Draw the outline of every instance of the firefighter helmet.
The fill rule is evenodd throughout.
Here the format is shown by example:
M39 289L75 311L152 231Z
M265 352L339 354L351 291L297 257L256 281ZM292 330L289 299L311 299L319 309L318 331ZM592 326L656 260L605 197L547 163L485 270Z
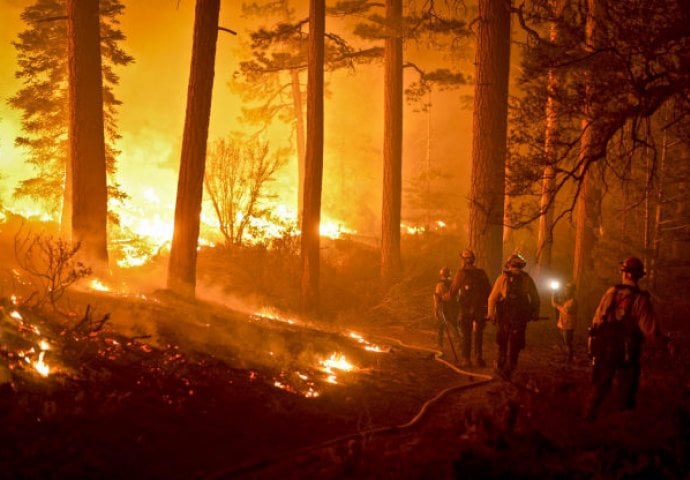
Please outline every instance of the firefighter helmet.
M640 278L644 276L645 272L643 263L638 257L630 256L620 263L620 271L629 273L636 278Z
M512 254L508 259L506 263L506 268L517 268L521 269L525 267L527 263L523 256L520 254Z
M468 248L467 248L460 253L461 258L466 261L472 262L474 261L476 257L474 251Z
M443 279L447 279L451 277L451 272L449 267L445 266L443 267L442 267L439 273L440 278Z

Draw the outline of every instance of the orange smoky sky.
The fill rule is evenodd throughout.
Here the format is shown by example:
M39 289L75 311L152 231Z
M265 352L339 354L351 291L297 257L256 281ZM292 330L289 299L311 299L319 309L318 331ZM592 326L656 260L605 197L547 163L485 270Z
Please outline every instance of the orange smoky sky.
M115 69L121 79L114 93L123 102L119 109L119 151L117 180L129 198L128 202L144 215L152 215L145 209L157 206L156 215L163 217L159 221L170 224L173 214L191 54L194 0L129 0L120 21L126 39L121 45L135 60L133 64ZM381 62L353 70L326 73L324 172L323 215L368 234L377 235L381 200L383 113L383 84ZM441 167L456 178L448 179L448 189L457 193L458 209L464 209L470 169L471 111L462 108L460 97L472 92L469 86L458 91L434 93L430 117L406 105L404 128L404 175L409 178L430 162ZM20 19L21 11L34 0L0 0L0 97L0 170L0 193L5 207L17 205L12 193L18 181L32 175L22 158L23 152L13 146L14 139L20 131L20 115L8 107L6 100L21 87L15 78L16 56L11 43L26 26ZM238 31L237 37L219 31L209 142L244 127L237 122L243 104L227 85L241 60L247 60L248 31L259 24L242 17L239 2L222 0L220 25ZM297 162L294 153L288 164L279 171L269 187L279 202L295 209L297 197ZM275 148L292 144L290 132L284 127L267 133L267 139ZM306 8L296 11L296 17L306 17ZM406 51L419 56L419 51L406 46ZM306 89L306 74L301 78Z

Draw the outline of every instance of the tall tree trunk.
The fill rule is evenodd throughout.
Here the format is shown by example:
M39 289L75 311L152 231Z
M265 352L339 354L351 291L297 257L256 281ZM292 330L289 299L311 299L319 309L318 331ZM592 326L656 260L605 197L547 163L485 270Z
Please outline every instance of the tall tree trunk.
M296 122L296 141L298 157L298 212L302 211L303 192L304 186L305 154L305 130L303 113L302 108L302 95L299 72L296 68L290 71L291 77L291 82L294 113Z
M307 141L306 150L301 242L302 277L301 282L303 310L313 312L319 310L320 245L320 219L323 167L324 114L323 107L325 14L325 0L310 0L309 13L308 77L307 90Z
M504 211L508 92L510 53L510 0L480 0L476 58L476 79L474 99L472 170L470 201L470 245L475 251L479 263L484 265L489 275L496 276L501 270L503 253L502 248Z
M384 124L383 175L382 229L381 250L381 274L384 287L389 286L399 276L401 267L400 248L400 233L402 190L402 154L403 90L402 15L402 0L386 0L386 15L387 33L384 49Z
M558 135L558 108L557 99L560 82L558 72L550 68L547 74L547 97L545 109L545 137L544 144L545 164L542 179L542 187L540 203L540 212L536 261L536 274L547 273L551 268L553 240L553 217L555 197L555 167L558 157L556 150ZM563 9L565 4L564 0L551 0L551 7L556 20L551 24L550 33L550 42L556 46L560 40L560 33L558 23L563 13Z
M664 195L664 181L666 174L666 168L668 149L668 135L667 130L665 127L662 132L662 142L660 158L658 168L658 183L652 235L652 241L650 259L647 265L648 279L650 287L653 291L656 290L658 278L658 266L661 249L662 234L661 227L664 215L663 206L665 200ZM668 123L668 119L669 105L666 105L661 109L664 126Z
M72 170L71 162L68 160L65 167L65 184L62 201L60 228L60 235L65 238L68 238L72 236L72 191L73 187Z
M67 0L69 91L69 152L72 174L72 240L81 243L81 256L96 270L102 272L107 271L108 258L107 247L107 189L103 110L103 87L100 46L99 0Z
M590 298L589 290L584 287L588 283L584 280L592 275L594 267L593 262L593 253L598 240L598 234L601 224L602 181L603 171L603 162L592 163L599 153L595 144L597 140L597 126L589 98L593 89L592 80L594 72L587 72L585 91L586 99L583 124L583 133L580 146L580 159L583 169L582 173L584 177L576 208L576 220L575 247L573 265L573 278L580 298ZM587 0L588 9L586 23L586 48L590 51L596 51L598 42L597 7L599 0ZM587 318L591 306L583 304L583 315Z
M203 184L214 75L214 67L218 30L220 0L196 0L193 44L181 157L174 222L174 231L169 262L167 285L169 289L181 295L194 298L195 292L197 251L203 190Z

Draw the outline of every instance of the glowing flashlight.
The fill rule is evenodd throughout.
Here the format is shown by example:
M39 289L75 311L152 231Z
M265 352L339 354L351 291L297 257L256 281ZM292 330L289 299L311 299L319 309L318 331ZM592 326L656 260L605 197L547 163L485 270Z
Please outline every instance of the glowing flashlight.
M556 291L560 289L560 282L556 280L552 280L549 285L551 290Z

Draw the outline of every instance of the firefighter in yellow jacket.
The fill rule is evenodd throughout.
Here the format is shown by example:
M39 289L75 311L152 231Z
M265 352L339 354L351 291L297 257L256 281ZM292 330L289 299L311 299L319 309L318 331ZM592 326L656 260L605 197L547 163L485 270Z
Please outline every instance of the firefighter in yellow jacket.
M443 266L439 273L439 279L435 287L433 298L433 311L437 324L438 333L437 338L438 347L443 348L443 340L446 330L449 340L450 345L453 349L452 338L450 331L451 328L456 330L455 334L458 334L457 325L455 321L455 309L452 307L454 302L450 299L449 293L452 280L450 268Z
M498 359L496 373L503 378L510 379L513 371L517 365L519 353L525 346L525 336L527 322L539 318L540 298L533 279L523 270L526 265L525 259L520 254L514 254L506 262L503 273L496 279L488 300L488 319L497 326Z
M575 296L575 288L573 283L567 283L564 288L563 293L559 295L552 293L551 300L551 304L558 312L558 316L557 327L561 332L563 344L566 348L567 352L567 363L571 364L573 360L573 345L574 331L576 326L577 314L577 302Z
M472 365L471 352L474 348L474 365L481 367L486 366L483 356L483 336L487 315L487 307L488 297L491 290L491 285L485 271L475 265L475 253L468 248L461 252L462 264L455 274L450 288L449 299L458 299L458 308L457 324L460 330L462 366L468 367Z

